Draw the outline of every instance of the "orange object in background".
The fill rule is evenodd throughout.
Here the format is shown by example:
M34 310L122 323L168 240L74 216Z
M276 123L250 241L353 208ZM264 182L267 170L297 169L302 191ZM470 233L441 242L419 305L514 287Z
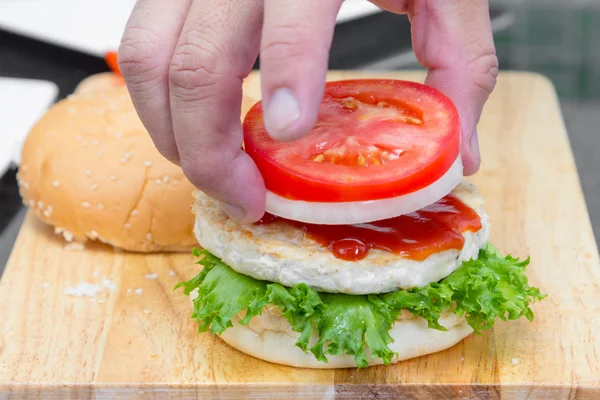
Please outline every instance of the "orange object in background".
M113 52L107 52L105 55L105 61L107 65L111 70L113 72L121 76L122 76L119 69L117 52L111 51Z

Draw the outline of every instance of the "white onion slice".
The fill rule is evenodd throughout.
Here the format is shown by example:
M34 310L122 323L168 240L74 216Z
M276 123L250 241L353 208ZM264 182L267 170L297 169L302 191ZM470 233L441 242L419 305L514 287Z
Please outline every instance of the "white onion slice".
M428 186L411 193L392 198L365 201L345 202L311 202L286 199L267 190L266 205L266 211L274 215L288 219L308 223L330 225L354 224L371 222L391 218L416 211L439 200L452 191L462 180L463 172L463 165L460 155L443 176Z

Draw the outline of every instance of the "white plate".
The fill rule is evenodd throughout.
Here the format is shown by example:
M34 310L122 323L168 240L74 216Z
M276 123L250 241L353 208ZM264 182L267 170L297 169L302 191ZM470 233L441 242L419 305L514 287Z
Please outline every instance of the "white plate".
M122 33L130 13L136 0L0 0L0 28L25 36L100 57L107 51L114 50L118 47ZM365 0L346 0L343 4L338 16L338 23L343 22L373 14L382 10Z
M0 177L4 174L12 162L18 165L23 141L33 126L41 117L55 100L58 93L58 88L54 83L46 81L0 77Z

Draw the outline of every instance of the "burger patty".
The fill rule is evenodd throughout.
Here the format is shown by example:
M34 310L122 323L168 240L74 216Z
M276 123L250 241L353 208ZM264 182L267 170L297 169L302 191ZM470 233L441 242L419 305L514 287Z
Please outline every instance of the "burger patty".
M482 207L484 201L473 184L463 182L451 192L477 212L481 219L482 228L476 232L464 232L464 245L462 250L446 250L431 255L423 261L412 260L387 251L371 249L363 260L355 261L346 261L335 257L330 250L307 236L304 231L284 221L263 225L238 225L223 212L215 201L200 192L196 193L196 203L194 209L196 216L195 233L200 245L238 272L256 279L279 283L285 286L292 286L303 283L319 291L332 293L363 294L381 293L426 285L444 278L460 267L463 261L477 257L480 249L487 243L489 234L488 218Z

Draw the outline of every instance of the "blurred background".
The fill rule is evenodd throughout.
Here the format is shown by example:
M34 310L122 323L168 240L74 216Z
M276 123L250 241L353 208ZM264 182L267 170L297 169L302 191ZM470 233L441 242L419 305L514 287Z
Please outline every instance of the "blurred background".
M134 0L1 0L0 8L0 274L7 260L25 213L20 200L15 177L20 143L32 125L53 102L70 94L81 80L89 75L107 70L102 57L105 51L115 50ZM501 69L524 70L539 72L552 80L558 92L596 237L600 235L600 97L600 0L490 0L492 23ZM411 50L410 27L407 18L382 12L364 0L346 0L339 15L330 60L330 68L380 70L420 68Z

